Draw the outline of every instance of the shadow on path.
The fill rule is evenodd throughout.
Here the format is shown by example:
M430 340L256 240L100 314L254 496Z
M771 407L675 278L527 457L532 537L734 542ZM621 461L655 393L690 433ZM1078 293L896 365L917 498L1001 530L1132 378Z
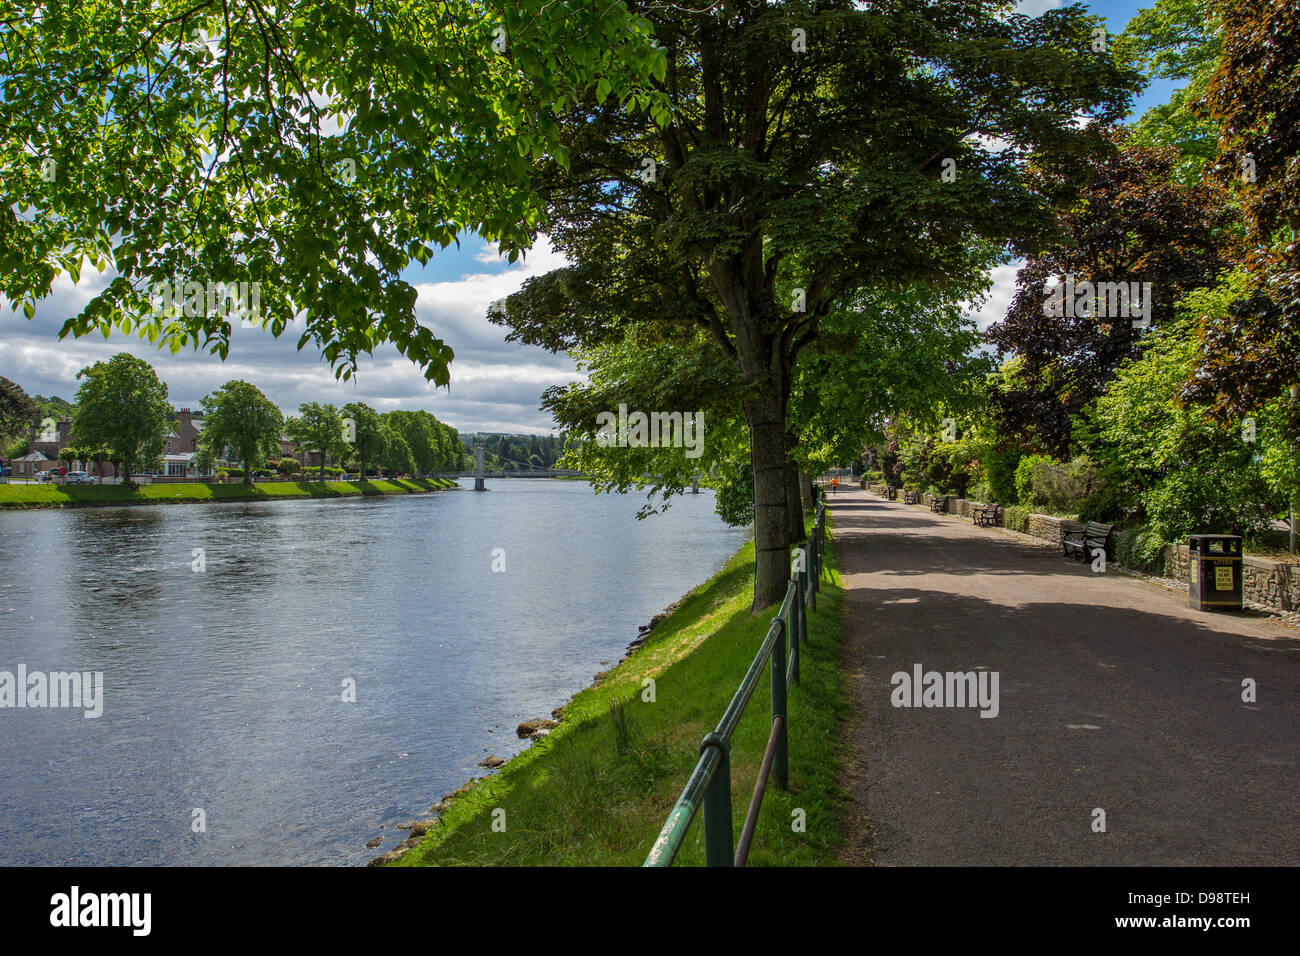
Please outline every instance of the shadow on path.
M1297 827L1297 729L1300 725L1300 633L1269 618L1192 611L1184 596L1115 572L1096 574L1088 566L963 519L868 497L855 489L832 498L837 552L846 590L846 663L856 713L846 732L846 786L854 797L846 862L909 865L1090 865L1295 864L1300 861ZM924 671L998 674L998 716L983 719L975 707L894 707L891 676L920 664ZM1242 681L1257 683L1258 702L1242 702ZM1105 811L1106 832L1093 832L1096 809Z

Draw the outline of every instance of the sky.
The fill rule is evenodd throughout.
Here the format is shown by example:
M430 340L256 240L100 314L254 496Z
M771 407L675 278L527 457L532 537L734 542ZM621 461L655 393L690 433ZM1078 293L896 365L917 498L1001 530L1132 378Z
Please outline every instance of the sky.
M454 349L450 388L437 388L425 381L419 369L388 346L360 358L356 377L340 383L312 345L298 352L292 327L278 340L260 329L234 328L227 360L185 350L175 355L115 330L107 341L101 335L60 341L57 334L65 319L77 313L112 277L87 268L78 285L62 274L29 322L21 312L0 308L0 375L19 383L29 394L74 398L79 370L124 350L151 363L168 388L174 406L198 410L200 399L233 378L252 382L289 415L303 402L364 402L382 412L394 409L424 409L463 432L555 433L553 420L537 406L544 389L580 377L571 359L538 348L507 343L505 329L489 324L484 316L489 302L517 290L525 280L565 264L543 237L523 259L511 265L477 237L462 237L461 243L433 256L427 266L413 265L403 276L417 287L417 318ZM973 303L968 310L982 329L1001 317L1013 296L1016 267L1008 264L992 271L993 287L982 303ZM1092 0L1084 6L1105 18L1108 30L1116 35L1148 0ZM1136 102L1134 115L1169 98L1175 84L1157 79ZM1061 0L1021 0L1019 10L1032 15L1062 5Z

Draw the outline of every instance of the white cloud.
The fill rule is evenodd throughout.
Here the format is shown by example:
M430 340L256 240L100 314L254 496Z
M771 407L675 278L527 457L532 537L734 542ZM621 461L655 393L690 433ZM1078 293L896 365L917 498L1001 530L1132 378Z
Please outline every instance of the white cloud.
M565 264L544 237L523 259L493 273L471 272L455 280L417 284L417 317L455 350L450 388L437 389L423 377L422 371L388 346L360 359L354 381L339 382L311 343L296 350L300 329L291 324L278 341L260 329L232 329L230 355L225 362L205 353L158 351L146 341L114 332L107 341L98 335L59 341L56 333L67 318L78 313L111 278L86 268L78 285L60 275L30 322L19 312L0 308L0 374L21 384L29 393L73 397L78 386L77 371L124 350L151 363L168 386L171 399L178 406L197 407L200 399L231 378L253 382L288 414L305 401L347 402L364 401L378 409L424 408L463 431L550 432L554 423L536 407L543 389L581 377L568 357L504 341L508 330L488 323L485 314L489 302L517 290L526 279ZM471 256L483 266L501 261L495 250Z
M1016 7L1016 12L1032 16L1036 16L1050 10L1061 8L1061 0L1018 0Z
M1015 294L1017 275L1022 262L994 267L989 273L993 284L989 290L981 300L967 303L964 311L975 318L980 331L984 331L993 323L1003 319Z

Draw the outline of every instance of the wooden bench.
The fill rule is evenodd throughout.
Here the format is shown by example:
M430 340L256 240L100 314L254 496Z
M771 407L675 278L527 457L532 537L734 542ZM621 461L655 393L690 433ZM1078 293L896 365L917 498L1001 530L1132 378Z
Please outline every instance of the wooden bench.
M932 512L938 514L946 513L946 496L935 496L930 500L929 507Z
M920 503L920 495L919 491L904 489L904 502L907 504L912 505Z
M991 527L997 525L1000 512L1000 506L995 502L990 502L982 506L975 507L972 511L972 516L973 524L978 526Z
M1067 533L1062 537L1063 556L1077 556L1082 561L1091 561L1094 553L1099 551L1105 553L1108 559L1112 557L1115 526L1089 521L1083 530Z

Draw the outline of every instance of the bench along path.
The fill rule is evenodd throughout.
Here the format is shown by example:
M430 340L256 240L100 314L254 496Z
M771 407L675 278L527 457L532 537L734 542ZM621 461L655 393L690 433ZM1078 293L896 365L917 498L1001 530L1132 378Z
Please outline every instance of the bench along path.
M845 862L890 865L1060 865L1299 864L1300 844L1297 807L1300 791L1300 631L1267 618L1195 612L1185 596L1111 570L1102 574L1000 529L975 528L968 520L880 499L856 488L842 488L830 500L846 594L845 662L856 710L846 730L845 784L855 800ZM978 708L892 707L894 672L930 671L999 673L997 717L981 718ZM1243 678L1257 681L1257 703L1241 702ZM1106 833L1093 833L1094 808L1105 810Z

